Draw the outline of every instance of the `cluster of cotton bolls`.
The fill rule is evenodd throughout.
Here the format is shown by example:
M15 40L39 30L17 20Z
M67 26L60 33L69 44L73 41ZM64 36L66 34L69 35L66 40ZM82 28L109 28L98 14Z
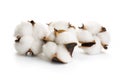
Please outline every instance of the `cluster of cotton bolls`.
M90 54L97 54L101 53L102 49L107 49L108 43L109 45L110 38L108 33L106 29L106 28L99 24L94 22L84 23L83 23L81 27L74 26L70 23L69 22L61 21L52 22L48 24L45 24L37 23L32 20L31 21L23 22L17 26L16 30L15 31L15 36L16 38L15 43L15 47L18 53L23 55L27 55L31 56L41 54L39 53L44 53L45 57L49 58L50 60L54 62L67 63L71 61L72 59L72 55L75 47L77 46L82 49L85 53Z

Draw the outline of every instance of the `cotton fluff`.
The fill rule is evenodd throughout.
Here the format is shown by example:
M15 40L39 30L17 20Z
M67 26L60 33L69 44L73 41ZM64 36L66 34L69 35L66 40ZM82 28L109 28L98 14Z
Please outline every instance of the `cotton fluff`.
M101 53L102 47L100 39L98 37L94 37L95 41L95 44L94 44L90 46L83 45L84 43L81 45L81 50L82 48L84 52L88 54L97 54ZM89 43L88 42L88 44L89 44Z
M46 24L45 26L39 23L35 23L32 19L31 21L25 22L23 22L16 27L15 34L14 34L16 38L15 43L15 47L19 54L30 55L36 55L40 53L41 53L42 49L43 48L41 48L43 44L43 40L42 39L49 34L48 26Z
M42 39L50 34L50 32L48 28L48 25L43 24L39 23L36 23L34 26L33 31L34 31L33 35L34 33L34 37L36 37L40 39Z
M44 44L42 48L44 49L42 49L44 54L45 54L45 56L52 60L53 56L56 54L57 50L57 44L54 42L46 42L48 43Z
M77 43L77 39L75 35L68 31L64 31L60 33L59 31L56 31L57 35L56 33L56 40L55 38L56 43L61 44L73 43Z
M80 43L87 42L93 42L94 41L94 37L93 36L88 30L78 29L77 32L77 36L78 40Z
M66 63L70 62L72 59L71 55L70 54L67 49L66 49L64 45L58 45L57 52L58 53L54 56L57 57L61 62ZM54 57L53 58L54 60Z
M15 47L19 54L27 55L31 55L30 56L39 54L41 51L42 42L34 39L32 36L25 36L21 37L20 41L15 43Z
M18 53L22 54L26 54L29 49L31 49L31 47L34 42L34 38L31 36L24 36L22 37L21 37L20 41L15 43L15 47L18 52Z
M20 36L21 37L27 35L32 35L32 30L33 28L31 23L29 22L23 22L20 24L16 26L18 27L16 27L14 35L15 37Z
M95 35L100 32L102 25L98 23L94 22L85 22L87 23L83 23L82 29L88 30L90 32L94 35Z
M76 46L77 44L85 53L90 54L97 54L101 53L102 49L102 48L107 49L108 44L109 46L110 38L109 34L106 30L106 28L99 24L95 22L88 22L83 24L82 27L76 27L71 24L71 23L63 21L60 21L52 22L47 25L39 23L37 23L32 20L31 21L25 22L23 22L17 26L14 36L16 37L15 43L15 47L18 53L24 55L37 55L43 51L43 52L47 58L49 58L51 61L63 63L67 63L71 61L72 60L72 56L74 49ZM80 44L82 45L79 45Z
M60 45L55 43L56 42L47 42L47 43L43 45L43 52L51 61L56 62L63 63L67 63L71 61L72 57L71 57L69 52L68 51L65 47L64 45Z
M72 37L75 38L76 36L76 30L74 26L73 26L68 22L63 21L60 21L56 22L51 22L49 25L49 29L50 33L48 37L44 38L46 39L44 40L55 41L55 37L58 36L59 33L68 32L69 32L68 35L70 32L70 36L72 34L71 38Z
M47 57L53 61L58 62L66 63L71 61L72 57L72 55L74 48L77 44L77 39L75 35L73 34L72 33L72 32L65 30L58 30L54 28L54 32L50 33L51 34L47 37L46 37L45 41L46 39L47 43L43 45L43 52ZM52 39L53 38L55 39Z
M52 32L47 36L42 39L46 42L49 41L55 41L55 35L54 31Z
M50 29L50 30L54 30L54 28L58 30L67 30L69 25L68 22L62 21L55 21L57 22L52 22L48 24L48 25Z
M107 49L107 47L110 41L110 37L108 31L107 33L106 28L99 24L94 22L87 22L89 23L84 23L81 28L80 26L79 29L77 31L77 37L80 43L81 43L81 47L84 51L85 52L89 54L97 54L101 52L102 50L102 48Z
M105 32L98 33L98 35L97 35L99 38L104 49L107 49L107 45L108 46L110 41L110 37L109 33L105 31Z

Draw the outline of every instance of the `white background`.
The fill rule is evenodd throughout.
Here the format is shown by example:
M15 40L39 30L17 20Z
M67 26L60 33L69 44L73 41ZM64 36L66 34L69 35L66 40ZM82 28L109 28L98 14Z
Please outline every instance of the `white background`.
M120 80L120 28L120 4L119 0L0 0L0 80ZM73 57L73 61L67 64L55 64L47 61L40 57L25 57L17 55L15 50L14 47L14 40L15 38L13 36L14 30L17 24L18 24L22 21L30 20L32 19L39 22L46 23L53 21L61 20L68 21L78 24L85 21L95 21L100 23L107 28L111 35L111 43L108 50L106 52L99 55L86 55L79 52L75 52Z

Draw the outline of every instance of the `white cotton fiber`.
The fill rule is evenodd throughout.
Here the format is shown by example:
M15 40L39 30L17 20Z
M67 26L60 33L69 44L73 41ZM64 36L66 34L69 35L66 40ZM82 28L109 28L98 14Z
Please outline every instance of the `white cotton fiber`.
M102 32L97 35L101 41L102 44L107 45L109 44L110 40L110 36L108 32Z
M54 29L61 30L67 30L68 28L68 22L62 21L58 21L54 22L51 22L49 25L50 28L52 29L56 28Z
M40 38L38 39L42 39L47 36L48 36L50 32L49 31L48 26L43 24L37 23L34 25L33 33L34 32L33 36L34 34L34 36Z
M31 21L23 22L19 25L17 27L15 31L15 36L17 39L15 41L15 47L18 53L23 54L27 54L28 52L28 56L30 52L32 55L36 55L40 53L41 53L42 49L41 46L42 48L43 43L42 39L43 37L48 35L49 33L48 26L46 25L44 25L36 23L32 20Z
M77 29L73 28L69 28L65 31L72 33L76 38L77 36Z
M77 44L77 39L75 35L70 32L66 31L66 32L59 33L56 37L55 42L56 40L56 43L60 44L64 44L76 42Z
M102 25L98 23L94 22L87 22L82 25L84 25L84 29L88 30L89 31L94 35L95 35L100 32Z
M71 61L72 59L72 57L71 57L69 52L67 50L64 45L58 45L57 52L57 58L64 63L67 63Z
M47 43L43 45L42 50L43 48L43 52L45 55L46 56L50 59L52 59L54 55L55 55L57 50L57 46L55 42L47 42Z
M110 36L108 32L106 30L105 32L101 32L96 35L99 37L99 38L101 42L101 46L102 45L104 49L105 49L109 48L107 47L109 44L110 40Z
M32 35L32 30L33 28L31 23L27 22L23 22L17 26L15 30L14 36L19 36L17 35L21 36L28 35Z
M81 29L77 30L77 37L79 42L90 42L94 41L94 37L93 36L89 31Z
M20 41L15 43L15 47L19 54L25 54L31 47L34 41L34 38L31 36L24 36L22 37L21 37Z
M49 35L44 38L44 40L49 41L55 41L55 36L54 32L51 32Z
M103 48L106 49L110 41L110 37L107 31L106 32L106 28L99 24L95 22L87 22L82 25L82 27L76 27L72 25L71 24L71 23L63 21L58 21L49 23L48 25L34 22L32 19L31 21L23 22L16 27L14 35L16 37L15 44L15 48L19 54L26 55L31 55L31 56L40 54L41 53L42 53L48 58L52 61L62 63L67 63L71 61L72 59L72 55L75 47L77 46L82 49L85 53L90 54L99 54Z
M34 40L33 44L31 45L31 49L34 55L36 55L42 53L42 49L43 41L38 39L39 40Z

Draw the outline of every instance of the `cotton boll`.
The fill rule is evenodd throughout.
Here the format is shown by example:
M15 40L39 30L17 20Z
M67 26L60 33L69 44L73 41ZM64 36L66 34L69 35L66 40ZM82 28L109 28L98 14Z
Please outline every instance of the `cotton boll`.
M84 45L82 43L81 48L81 50L82 48L84 52L88 54L99 54L101 52L102 48L101 42L98 37L95 37L95 43L91 43L92 45L91 46L89 45L90 46Z
M70 32L67 31L59 33L59 31L57 31L56 40L55 38L56 43L60 44L64 44L76 42L77 44L77 39L75 35Z
M19 42L16 42L15 44L15 48L19 54L26 54L31 47L32 43L33 45L34 40L32 36L24 36L20 38Z
M66 63L71 61L72 57L70 51L69 53L70 48L69 50L68 47L66 49L66 45L62 44L64 45L59 45L58 43L58 45L54 42L46 42L48 43L44 44L42 48L43 48L43 52L45 55L47 57L54 62L62 63ZM72 52L76 44L73 43L72 46L73 44L72 48ZM70 46L69 45L69 47L70 47Z
M31 23L29 22L23 22L17 26L15 30L14 36L16 37L17 36L22 36L20 37L27 35L32 35L32 30L33 28Z
M56 55L57 59L60 59L58 60L64 63L67 63L71 61L72 59L71 55L70 54L67 50L64 45L58 45L57 52L55 53L57 53Z
M42 39L50 34L50 32L47 25L38 23L35 23L33 31L35 33L33 35L39 38L40 39Z
M100 32L102 25L98 24L100 23L92 22L87 22L83 24L81 28L89 31L94 35L95 35Z
M100 32L102 33L98 33L98 35L97 35L101 41L102 45L106 50L107 48L107 47L109 44L110 40L110 36L108 32Z
M80 43L85 42L93 42L94 41L94 37L93 36L89 31L81 29L78 29L77 32L77 36L78 40Z
M43 45L42 50L43 48L43 52L47 58L48 57L50 59L52 59L55 54L56 54L57 50L57 44L54 42L47 42L47 43Z
M48 24L51 30L52 28L54 31L54 28L58 30L67 30L69 25L68 22L62 21L55 21L57 22L52 22Z

